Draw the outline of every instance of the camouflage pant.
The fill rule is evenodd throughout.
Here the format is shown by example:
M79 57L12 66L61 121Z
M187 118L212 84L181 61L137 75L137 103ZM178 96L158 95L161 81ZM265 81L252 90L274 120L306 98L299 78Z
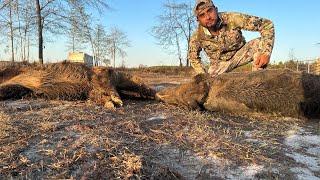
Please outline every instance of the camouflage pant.
M238 67L245 65L251 62L256 59L259 54L259 45L261 40L262 39L258 38L252 40L247 43L239 50L237 52L230 60L226 61L221 61L217 63L211 65L208 71L212 76L216 76L221 74L224 73L229 72L233 70ZM253 64L252 69L253 71L261 69L262 68L256 68Z

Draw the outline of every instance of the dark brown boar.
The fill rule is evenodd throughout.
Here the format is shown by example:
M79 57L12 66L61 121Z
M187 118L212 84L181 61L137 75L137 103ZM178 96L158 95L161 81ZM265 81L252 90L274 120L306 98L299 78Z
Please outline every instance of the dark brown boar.
M278 114L282 116L300 117L315 118L319 118L320 114L320 76L305 73L295 72L288 70L262 70L264 71L241 73L229 73L223 74L215 78L210 78L202 75L202 79L199 83L199 79L187 84L182 85L176 88L164 90L160 92L156 95L158 99L165 102L184 106L190 102L194 101L198 98L191 95L192 96L185 96L188 92L197 91L205 97L204 103L199 105L199 107L204 106L205 110L216 111L226 111L236 113L258 112ZM205 82L209 84L208 91L201 91L201 86L197 85ZM174 101L179 103L171 103ZM190 108L194 108L193 106L189 106Z
M126 90L133 93L129 95L136 97L154 99L155 91L147 86L138 78L125 73L119 72L109 68L97 67L93 68L89 68L82 64L65 62L63 63L56 63L44 65L28 64L16 64L1 68L0 73L1 77L0 82L0 100L17 99L27 96L38 97L50 99L73 100L84 100L88 99L107 108L113 108L116 106L122 106L122 101L118 92Z

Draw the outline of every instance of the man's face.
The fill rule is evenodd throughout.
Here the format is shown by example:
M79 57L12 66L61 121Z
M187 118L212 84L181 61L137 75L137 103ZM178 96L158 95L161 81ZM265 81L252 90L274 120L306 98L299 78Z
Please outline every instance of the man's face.
M207 28L211 28L215 26L218 20L218 16L216 8L212 7L208 7L201 11L197 17L198 20L200 24L201 25Z

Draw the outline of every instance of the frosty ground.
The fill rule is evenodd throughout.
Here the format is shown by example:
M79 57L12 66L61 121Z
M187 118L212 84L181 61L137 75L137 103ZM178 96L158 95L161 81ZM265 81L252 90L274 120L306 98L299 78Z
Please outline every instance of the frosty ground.
M119 108L115 111L110 111L89 102L78 101L76 102L23 99L25 100L0 102L0 178L28 178L32 179L49 178L90 178L121 179L125 178L134 179L300 179L320 179L320 126L318 120L306 120L258 114L240 115L217 112L191 111L153 101L126 100L123 107ZM145 82L156 89L160 89L190 81L185 75L166 75L159 73L139 73Z

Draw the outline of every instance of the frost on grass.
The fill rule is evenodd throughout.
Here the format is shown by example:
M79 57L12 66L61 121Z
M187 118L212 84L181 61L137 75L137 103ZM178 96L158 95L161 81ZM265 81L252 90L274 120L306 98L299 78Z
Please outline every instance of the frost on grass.
M289 131L284 143L288 146L288 151L285 156L291 157L297 164L297 167L292 167L291 170L299 179L319 179L315 173L320 172L320 136L314 133L307 131L302 128L294 128Z

